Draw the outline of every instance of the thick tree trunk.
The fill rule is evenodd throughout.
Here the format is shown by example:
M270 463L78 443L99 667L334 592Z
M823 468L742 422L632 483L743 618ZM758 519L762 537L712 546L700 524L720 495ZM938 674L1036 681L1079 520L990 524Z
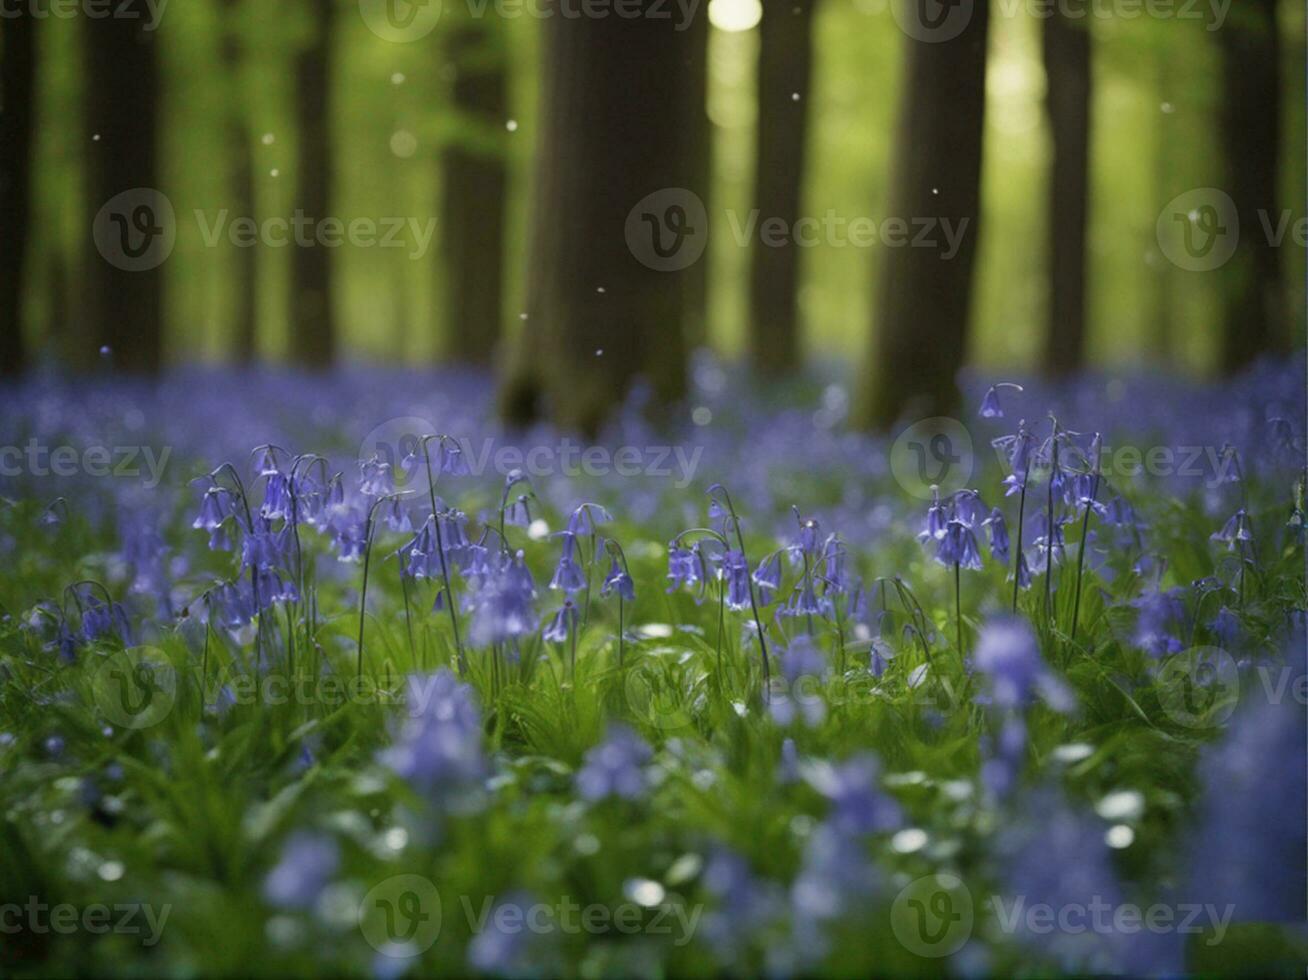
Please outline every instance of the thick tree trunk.
M1091 37L1088 17L1069 18L1058 6L1043 21L1043 50L1047 81L1047 108L1051 128L1053 151L1049 204L1049 297L1044 364L1047 372L1055 376L1072 374L1083 367L1086 350L1086 285L1091 95ZM1088 0L1082 0L1076 5L1088 14Z
M442 219L446 350L451 360L482 366L491 365L497 353L503 329L503 296L507 177L504 138L507 113L506 42L496 20L461 23L449 32L447 54L456 71L452 93L460 134L443 152Z
M1238 213L1240 234L1236 251L1222 271L1225 288L1224 370L1235 372L1261 354L1286 347L1288 341L1277 251L1264 227L1269 223L1274 230L1278 221L1277 194L1281 129L1281 97L1278 80L1280 49L1275 0L1252 0L1234 6L1223 29L1218 32L1223 58L1221 132L1227 170L1226 185Z
M754 205L760 230L769 220L780 219L788 233L779 244L766 242L761 234L751 242L751 276L749 332L751 361L758 373L773 377L797 371L801 358L798 316L798 286L802 250L792 235L800 216L805 169L815 0L765 0L760 25L758 73L758 117Z
M249 125L245 115L246 96L241 35L241 0L223 0L224 31L220 47L229 96L227 122L231 170L232 214L254 217L255 203L254 149ZM234 274L234 326L232 339L236 362L247 366L255 360L257 341L257 280L258 248L243 247L236 250Z
M544 70L526 321L516 357L515 370L503 394L503 408L509 420L524 424L546 413L564 425L594 432L639 376L648 380L655 401L667 403L683 394L686 368L686 324L692 278L687 274L708 236L703 209L687 196L696 169L697 124L703 117L702 106L692 106L695 47L692 30L680 30L664 4L643 0L639 6L646 16L572 19L558 16L544 20Z
M907 230L902 244L882 246L874 344L866 373L870 386L861 399L857 417L864 426L887 426L908 415L918 418L950 413L957 403L956 375L963 362L968 328L978 230L989 2L976 0L962 32L947 40L924 41L908 38L898 133L885 221L902 219ZM934 246L910 244L927 227ZM957 247L946 242L950 233Z
M0 375L18 375L26 365L23 305L24 273L30 225L36 51L35 46L35 19L25 12L5 20L0 35L0 228L4 229L0 237Z
M331 105L330 96L335 29L335 0L309 0L314 35L298 56L296 68L296 98L298 129L298 167L296 177L296 209L313 225L330 217L333 187ZM315 244L293 248L292 271L291 348L294 359L303 366L318 369L330 367L336 356L337 335L332 292L331 249Z
M92 214L96 216L96 250L89 255L86 279L88 317L96 347L108 347L113 366L122 372L156 374L163 364L163 293L167 251L175 233L173 213L159 186L158 151L158 31L144 31L144 19L105 17L84 19L86 34L86 125L88 129L88 188Z

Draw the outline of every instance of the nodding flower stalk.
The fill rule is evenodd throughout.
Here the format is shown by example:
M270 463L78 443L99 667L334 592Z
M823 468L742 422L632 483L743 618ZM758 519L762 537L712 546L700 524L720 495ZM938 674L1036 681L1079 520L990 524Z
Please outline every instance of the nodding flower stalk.
M220 474L225 473L229 475L235 485L235 489L221 488L230 493L234 493L241 503L246 522L245 527L247 534L254 534L254 523L248 499L243 482L235 468L230 462L225 462L209 473L209 480L216 483ZM261 607L257 563L251 563L250 572L253 607L257 615ZM256 665L262 660L263 617L259 616L258 624L256 628Z
M619 543L611 539L605 539L605 549L609 554L611 561L610 569L601 587L600 595L602 599L612 592L616 592L618 596L618 661L620 667L625 661L625 603L635 599L634 583L630 573L624 550Z
M446 603L450 619L460 676L467 675L467 661L461 638L458 619L441 529L441 521L435 489L436 478L433 472L429 447L431 440L439 441L442 457L441 471L454 472L458 465L452 462L447 465L447 460L463 461L461 451L455 456L446 453L446 445L449 437L441 435L423 437L421 443L428 480L429 495Z
M767 699L770 688L770 669L765 634L759 610L752 577L748 574L748 560L739 519L728 491L722 484L714 484L708 491L710 497L716 499L715 495L720 494L731 523L734 528L741 558L746 570L744 575L755 625L758 635L762 665L764 698Z
M369 508L364 527L363 546L363 563L357 645L357 657L356 678L361 680L363 671L366 606L372 543L376 512L381 505L399 499L407 493L393 493L376 497Z
M1088 526L1091 510L1095 507L1101 479L1101 465L1102 443L1100 434L1096 432L1092 439L1090 453L1090 460L1092 476L1089 497L1085 500L1081 538L1078 553L1077 570L1070 638L1074 643L1077 632L1085 556L1088 543Z

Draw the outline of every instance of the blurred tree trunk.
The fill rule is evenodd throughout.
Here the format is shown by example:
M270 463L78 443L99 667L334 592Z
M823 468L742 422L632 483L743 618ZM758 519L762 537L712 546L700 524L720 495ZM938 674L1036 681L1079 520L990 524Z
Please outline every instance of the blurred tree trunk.
M494 359L502 336L507 175L504 139L507 111L506 42L496 18L458 23L448 33L447 55L456 72L452 94L458 130L442 154L441 255L445 265L444 290L444 323L447 353L452 360L487 367Z
M36 55L35 18L20 12L18 16L5 20L0 35L0 228L4 229L0 237L0 375L18 375L26 365L27 355L24 339L24 272L30 221L34 146L33 129Z
M1229 372L1237 371L1261 354L1288 346L1276 246L1269 240L1268 223L1274 233L1281 216L1277 210L1281 96L1278 81L1280 49L1275 0L1252 0L1232 7L1227 23L1218 33L1223 59L1221 135L1226 165L1226 186L1236 207L1240 232L1236 251L1221 273L1225 278L1225 325L1222 366Z
M159 207L165 200L159 187L159 110L158 31L145 31L146 19L102 17L84 18L86 46L85 96L88 156L87 181L92 214L105 215L106 227L117 238L89 256L85 286L90 333L96 347L108 346L115 368L129 373L154 374L163 366L163 302L165 258L156 263L149 253L164 236L176 233L166 225L175 219ZM138 191L104 212L110 201L129 191ZM135 268L134 261L143 255L144 266Z
M242 36L242 0L223 0L221 54L228 96L227 120L231 173L232 213L241 217L255 217L254 145L245 112L248 89L245 82ZM248 365L255 360L257 341L257 282L258 248L236 248L234 284L236 307L232 340L238 364Z
M665 3L641 0L642 17L572 18L557 16L543 20L543 86L532 221L527 313L511 376L502 394L502 408L508 420L522 425L548 413L557 423L594 433L638 376L647 379L656 402L667 403L683 395L686 375L686 330L694 280L688 273L707 234L702 207L687 191L696 178L697 151L705 118L693 79L697 49L692 30L678 30L676 14Z
M781 219L789 233L779 245L765 244L761 233L751 242L750 347L752 365L761 374L773 377L797 371L801 358L798 318L798 285L802 250L792 236L800 214L805 169L815 0L764 0L760 26L758 72L758 114L754 205L760 230L771 219Z
M963 362L967 339L978 229L989 8L988 0L976 0L962 32L948 40L922 41L908 37L899 122L885 221L900 219L907 225L902 245L882 245L874 343L856 418L863 426L888 426L909 413L918 418L950 413L957 404L956 375ZM932 246L911 244L919 234L936 243Z
M706 16L695 16L685 29L689 36L690 52L687 58L687 74L686 111L689 115L687 136L691 141L691 178L686 187L694 192L708 209L711 197L713 168L712 127L707 114L709 41L709 23ZM685 339L688 352L709 345L708 314L708 289L709 255L705 255L686 270L686 310Z
M1154 364L1171 365L1175 357L1175 266L1156 250L1156 231L1150 228L1148 235L1153 244L1149 253L1153 258L1152 267L1154 282L1152 323L1145 340L1147 354ZM1176 120L1175 115L1163 112L1153 134L1152 175L1155 201L1160 208L1176 194L1170 187L1177 168L1175 160ZM1171 49L1160 44L1157 55L1157 100L1160 105L1170 104L1172 95Z
M302 213L312 226L331 216L333 181L331 107L332 60L335 36L335 0L309 0L311 38L297 56L295 87L298 128L298 168L296 180L296 211ZM317 369L329 367L336 356L337 334L332 292L331 249L317 244L292 248L291 349L294 359L302 365Z
M1068 6L1056 5L1043 22L1043 51L1047 80L1047 107L1052 136L1053 154L1049 204L1050 279L1045 356L1045 371L1056 376L1072 374L1083 367L1086 350L1086 279L1092 72L1089 0L1071 0ZM1067 14L1081 12L1074 20Z

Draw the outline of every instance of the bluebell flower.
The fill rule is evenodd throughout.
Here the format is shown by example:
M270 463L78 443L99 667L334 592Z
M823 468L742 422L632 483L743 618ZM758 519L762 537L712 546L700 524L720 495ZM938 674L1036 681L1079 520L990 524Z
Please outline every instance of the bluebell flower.
M733 610L741 610L750 606L751 598L748 565L742 552L736 549L728 549L721 558L720 573L725 580L727 588L726 597L726 605Z
M1209 628L1220 645L1229 650L1236 647L1241 631L1239 619L1228 607L1222 606L1208 624Z
M1252 533L1247 511L1240 507L1226 522L1220 531L1214 533L1210 536L1213 541L1225 543L1231 552L1253 540Z
M483 752L481 716L474 691L470 685L459 682L450 670L443 668L432 674L413 675L408 679L405 701L407 716L393 745L381 753L380 761L421 792L433 796L474 791L487 774L487 763Z
M992 385L986 392L979 410L980 417L988 419L997 418L1003 418L1004 414L998 396L996 388Z
M367 497L374 498L386 496L395 492L395 487L391 464L374 457L371 459L360 463L361 476L360 493Z
M578 617L578 611L572 599L567 599L544 629L542 635L546 641L561 643L566 642L576 628Z
M194 529L201 529L211 532L222 525L231 515L228 504L226 491L217 487L212 487L203 494L199 513L192 525Z
M1304 815L1308 808L1308 736L1303 705L1289 695L1272 703L1254 698L1230 720L1225 740L1206 749L1197 771L1204 790L1197 808L1198 821L1189 846L1190 870L1182 898L1223 908L1233 906L1236 921L1301 923L1305 915L1305 895L1308 888ZM1300 662L1287 668L1285 691L1301 690L1303 646L1289 650L1287 663Z
M981 628L974 656L975 667L989 679L993 703L999 708L1020 709L1031 703L1035 694L1040 693L1051 706L1062 711L1070 710L1073 704L1070 693L1052 674L1041 657L1035 633L1026 621L1015 617L1004 616L990 620Z
M970 527L961 520L951 519L947 526L945 535L939 539L934 559L939 563L948 566L958 565L971 570L980 570L983 565L975 535Z
M902 812L898 803L879 787L880 764L877 758L868 752L838 764L825 764L811 767L806 776L811 785L832 803L828 823L842 834L863 834L884 832L895 829L902 824Z
M698 545L687 548L674 545L669 547L668 565L669 593L682 586L691 587L702 586L706 578L703 555Z
M567 521L567 531L578 536L582 536L595 533L595 525L602 523L609 523L613 521L612 515L603 507L597 504L589 503L583 503L572 511Z
M643 768L652 758L653 754L648 744L627 727L619 724L611 724L603 742L586 753L584 763L576 776L577 791L582 798L593 802L612 797L628 800L638 799L647 791L648 781Z
M983 522L987 530L990 550L993 558L1002 563L1006 564L1009 558L1010 542L1006 522L1003 514L998 508L994 508L988 518Z
M611 558L610 568L602 585L600 593L602 597L606 597L615 590L624 601L631 602L635 600L634 584L630 576L616 555Z
M334 840L324 835L301 831L291 835L284 844L280 860L263 881L263 895L270 904L284 908L305 909L313 906L324 888L338 871L340 860L339 850Z
M536 627L536 617L534 609L535 586L521 551L514 556L503 555L494 559L472 595L471 602L473 613L469 636L473 646L485 647L515 639L534 631Z
M1184 647L1179 635L1185 620L1185 608L1178 590L1164 592L1155 588L1144 593L1131 604L1139 610L1133 638L1134 644L1157 658L1178 652Z
M562 553L549 584L550 590L561 590L568 594L578 592L586 587L586 578L574 556L575 552L575 534L566 530L558 535L562 541Z

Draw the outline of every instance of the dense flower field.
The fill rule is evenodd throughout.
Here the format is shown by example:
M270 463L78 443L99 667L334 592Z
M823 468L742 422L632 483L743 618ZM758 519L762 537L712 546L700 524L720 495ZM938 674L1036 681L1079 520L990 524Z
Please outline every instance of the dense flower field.
M763 402L718 362L698 360L683 426L666 433L646 424L638 395L598 439L495 429L487 378L356 371L329 378L194 372L149 387L33 379L0 398L0 970L7 974L231 974L254 964L272 974L713 975L1302 972L1305 957L1305 399L1301 368L1270 365L1219 388L1158 377L1083 380L1054 389L973 379L964 418L923 421L883 439L849 432L845 388L813 380Z

